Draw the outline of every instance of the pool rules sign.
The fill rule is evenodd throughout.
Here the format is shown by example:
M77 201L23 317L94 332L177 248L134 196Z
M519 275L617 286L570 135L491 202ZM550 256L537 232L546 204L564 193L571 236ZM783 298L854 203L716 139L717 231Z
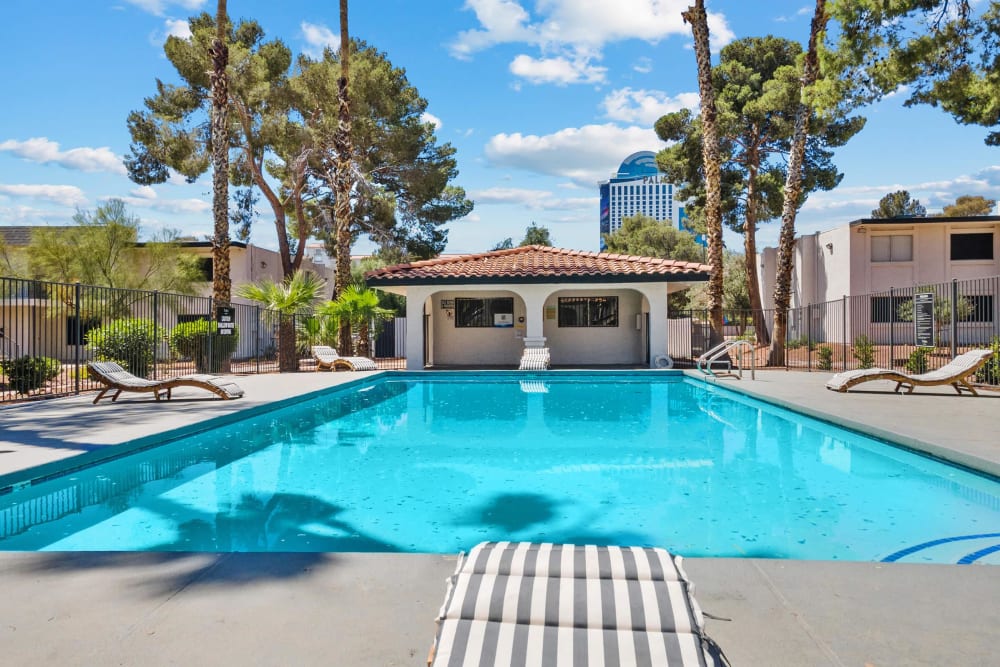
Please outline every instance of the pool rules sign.
M220 335L233 335L235 331L235 308L231 306L217 306L215 310L215 318L217 326L217 333Z
M915 342L918 347L934 347L934 293L918 293L913 296L914 302L914 312Z

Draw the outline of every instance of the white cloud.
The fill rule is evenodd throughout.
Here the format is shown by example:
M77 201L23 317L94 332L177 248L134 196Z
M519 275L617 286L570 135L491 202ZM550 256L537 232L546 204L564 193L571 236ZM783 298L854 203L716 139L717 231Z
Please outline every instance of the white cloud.
M127 173L121 157L116 155L108 147L92 148L85 147L61 151L59 144L44 137L37 137L25 141L9 140L0 142L0 152L8 152L29 161L43 164L54 163L66 168L89 172L109 172L123 175Z
M525 208L535 210L593 209L596 205L597 195L586 198L558 198L551 191L520 188L490 188L483 190L474 191L469 194L477 205L493 204L506 205L514 205Z
M303 21L301 25L302 34L307 46L303 48L304 52L311 57L317 59L322 58L325 49L330 48L335 50L339 48L340 37L339 32L336 33L326 26L319 24L313 24Z
M910 90L911 90L909 86L904 84L899 86L891 92L885 95L882 99L889 99L895 97L909 94Z
M510 0L467 0L464 8L473 10L482 28L478 30L469 30L461 32L451 47L453 56L463 58L499 43L522 42L534 43L538 39L526 24L530 17L525 9L517 2Z
M690 36L690 27L684 24L681 14L688 6L689 0L554 0L541 0L535 4L536 15L532 16L521 3L511 0L466 0L465 8L473 11L481 27L461 32L450 46L452 55L465 60L475 53L499 44L520 43L538 47L540 56L518 55L510 65L511 72L536 84L604 83L606 70L591 63L601 58L602 49L607 43L635 39L653 43L673 35ZM712 49L716 51L736 37L722 14L708 13ZM641 59L634 68L640 72L652 71L649 59ZM520 90L519 84L514 84L514 90Z
M100 198L104 200L118 198L133 207L179 214L201 214L211 210L211 203L204 200L195 198L181 199L151 199L143 196L117 197L108 196Z
M601 83L605 81L605 74L608 68L591 66L588 58L583 57L570 60L564 57L543 58L537 59L527 55L520 54L510 63L510 71L514 74L525 79L534 84L551 83L558 85L564 85L576 83Z
M125 1L149 13L159 16L163 15L169 6L176 6L185 11L193 11L201 8L205 4L206 0L127 0Z
M47 201L66 206L81 206L87 203L87 199L81 189L75 186L62 185L28 184L0 184L0 194L8 195L14 197L23 197Z
M653 71L653 60L647 57L640 57L633 66L634 71L645 74Z
M684 24L681 14L690 4L689 0L590 0L584 3L577 0L546 0L536 3L537 16L533 18L521 4L512 0L467 0L465 7L475 13L481 28L461 32L451 46L452 55L463 58L495 45L505 43L528 43L547 49L570 46L575 49L595 52L610 42L633 39L655 42L673 35L690 36L690 27ZM713 44L717 49L734 38L722 14L709 13L709 23Z
M901 190L907 190L913 199L919 200L927 209L929 214L939 213L943 206L953 203L960 195L981 195L988 198L1000 199L1000 166L994 165L969 175L959 175L954 178L945 180L904 183L888 183L841 187L829 192L817 192L811 194L801 210L800 219L796 224L798 234L832 229L853 220L868 217L884 195ZM757 240L759 245L766 244L773 245L777 244L777 231L767 231L771 225L761 226L762 237Z
M189 22L183 19L178 20L169 19L165 21L165 37L170 36L174 36L183 39L189 39L192 35Z
M614 173L623 158L636 151L658 149L662 144L650 128L631 127L623 128L611 123L602 125L589 125L578 128L567 128L548 135L498 134L491 138L483 151L492 165L516 168L536 173L567 178L585 188L591 188Z
M435 126L435 130L440 130L443 124L441 120L436 116L428 112L424 112L421 116L421 122L425 123L429 123Z
M152 200L157 198L157 193L150 185L144 185L130 191L130 193L133 197L144 200Z
M685 108L692 109L698 108L700 99L698 93L694 92L681 93L673 97L661 91L649 90L636 90L627 87L610 92L602 102L607 117L614 120L651 126L664 114L678 111Z
M17 206L6 206L0 207L0 218L9 224L22 225L34 225L43 224L49 221L53 218L53 211L49 210L39 209L28 206L19 205ZM67 223L71 215L67 213L65 216Z

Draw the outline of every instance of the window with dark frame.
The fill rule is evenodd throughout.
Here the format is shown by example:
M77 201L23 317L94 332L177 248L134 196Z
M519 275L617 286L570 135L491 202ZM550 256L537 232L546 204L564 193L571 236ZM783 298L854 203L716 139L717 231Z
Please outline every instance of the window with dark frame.
M513 316L513 297L507 297L475 299L471 298L455 298L455 328L491 328L495 326L494 315L501 314Z
M993 232L984 233L955 233L950 235L951 245L950 257L952 261L973 260L994 260Z
M207 282L211 282L214 276L213 269L213 260L210 256L206 258L198 258L197 263L197 269L199 273L201 281Z
M100 327L101 323L100 318L82 318L78 329L77 322L78 318L75 316L67 316L67 336L66 334L67 345L85 345L89 343L88 335L91 330Z
M559 297L558 302L558 327L617 327L619 309L617 296L610 296L598 297Z
M900 307L904 304L911 303L913 299L909 296L873 296L870 301L871 309L871 314L870 318L872 323L885 323L911 321L900 318Z
M965 300L969 307L968 312L959 315L958 319L962 322L969 322L990 323L994 321L993 308L994 306L993 295L966 295L961 297Z

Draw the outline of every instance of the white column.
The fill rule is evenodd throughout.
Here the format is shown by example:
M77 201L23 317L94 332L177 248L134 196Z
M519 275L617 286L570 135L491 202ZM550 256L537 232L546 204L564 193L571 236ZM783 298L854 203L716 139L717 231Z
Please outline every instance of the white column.
M655 367L655 359L659 356L668 354L668 331L667 327L668 299L668 284L661 283L640 289L649 303L649 329L650 367Z
M525 302L526 328L525 334L526 340L536 339L540 340L544 338L544 307L545 301L551 289L549 286L537 285L526 285L521 287L519 292Z
M430 293L429 288L409 286L407 290L406 299L406 320L407 324L406 343L407 370L422 370L425 364L424 353L424 316L425 302Z

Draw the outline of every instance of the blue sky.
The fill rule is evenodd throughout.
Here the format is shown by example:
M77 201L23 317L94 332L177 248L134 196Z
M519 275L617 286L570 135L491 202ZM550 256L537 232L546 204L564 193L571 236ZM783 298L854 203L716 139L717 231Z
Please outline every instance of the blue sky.
M690 30L679 17L689 0L430 0L423 2L384 0L352 3L350 31L385 52L426 98L440 139L456 146L460 184L477 204L472 215L449 224L448 252L482 252L508 236L517 242L531 222L548 227L556 246L591 250L599 248L597 182L609 177L630 152L663 148L651 127L662 113L698 103ZM188 16L215 8L211 0L55 0L42 4L11 0L0 25L0 78L6 91L0 110L0 224L67 224L77 208L91 210L109 197L124 198L142 220L147 236L164 227L201 238L211 234L210 176L192 185L177 181L144 189L130 182L121 163L130 143L125 118L154 92L155 79L177 80L161 48L167 33L183 34ZM984 146L985 128L961 126L943 112L930 107L903 108L899 94L861 112L869 118L867 127L836 154L835 162L846 176L835 192L814 194L800 213L797 231L810 234L867 215L885 193L906 188L933 212L965 193L1000 198L1000 151ZM230 17L257 19L269 38L280 37L295 52L316 52L339 39L337 3L294 0L275 2L229 0ZM805 42L812 5L793 1L716 0L708 2L715 45L741 37L774 34ZM250 241L270 248L275 246L274 229L264 208ZM776 244L777 222L761 227L758 245ZM730 233L726 244L739 251L742 243Z

